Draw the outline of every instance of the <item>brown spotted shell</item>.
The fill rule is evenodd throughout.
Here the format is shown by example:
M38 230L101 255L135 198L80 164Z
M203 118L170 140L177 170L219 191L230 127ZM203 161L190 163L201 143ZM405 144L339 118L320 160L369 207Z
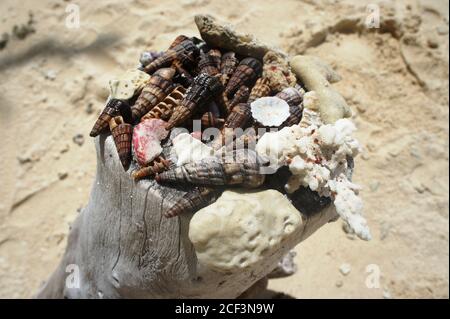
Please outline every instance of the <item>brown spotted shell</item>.
M166 160L162 156L158 156L147 166L139 169L133 172L132 175L135 180L139 180L144 178L153 176L166 170L170 167L170 161Z
M223 125L225 121L221 118L218 118L213 112L207 111L209 112L205 112L202 116L201 121L202 128L217 127L219 127Z
M231 111L234 107L235 106L240 103L246 103L248 100L250 92L249 88L247 86L243 85L237 90L232 99L229 103L229 110Z
M252 82L256 80L261 74L262 70L262 65L260 61L254 58L249 57L242 60L237 67L235 71L228 82L224 92L228 96L233 94L243 85L249 85L253 84Z
M108 128L110 120L115 116L119 115L120 111L121 105L125 103L123 101L115 99L110 99L104 109L102 111L95 123L90 133L90 137L95 137Z
M208 54L203 54L205 55L202 55L198 64L198 67L200 71L200 73L205 73L212 76L219 74L219 70L217 67L217 62L215 57Z
M172 91L174 87L170 77L171 74L173 77L174 71L170 68L165 68L157 71L150 79L147 85L143 89L141 93L135 103L131 108L132 115L133 121L139 120L142 116L150 111Z
M297 89L292 87L288 87L279 92L276 96L284 100L288 103L290 115L281 125L280 127L284 127L299 124L302 118L303 112L303 96L301 92Z
M256 82L251 91L249 96L248 103L250 103L254 101L259 98L270 95L271 91L268 80L266 78L260 77Z
M153 118L158 118L164 120L168 120L172 114L175 108L179 105L181 101L184 97L186 92L185 88L181 86L177 86L164 100L160 102L147 113L143 116L141 120Z
M128 169L131 162L131 152L132 138L133 128L131 124L126 124L121 116L117 116L110 119L109 125L116 147L121 163L125 170Z
M234 52L228 52L222 55L220 67L221 79L222 84L225 86L232 75L235 71L239 61L236 57Z
M184 98L174 111L167 124L167 129L170 129L185 122L186 120L190 118L194 111L199 107L211 101L223 91L223 87L217 77L214 77L204 73L202 73L195 78L192 86L188 89Z

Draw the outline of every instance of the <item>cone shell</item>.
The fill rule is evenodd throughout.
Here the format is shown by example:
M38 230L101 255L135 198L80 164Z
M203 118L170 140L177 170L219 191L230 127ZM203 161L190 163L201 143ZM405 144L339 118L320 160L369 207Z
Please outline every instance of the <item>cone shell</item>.
M275 96L285 101L291 106L296 105L298 106L303 100L303 96L300 91L293 87L289 87L284 89Z
M303 104L299 104L301 105L293 105L289 106L289 110L290 114L286 121L281 124L280 128L299 124L303 116Z
M248 103L250 103L261 97L268 96L269 96L271 92L271 87L267 84L269 83L268 79L261 77L256 81L256 82L251 91L248 101Z
M202 117L201 119L201 123L203 130L204 128L215 127L219 127L225 123L224 119L219 118L216 116L211 112L205 112Z
M237 67L235 71L231 77L225 89L225 94L228 96L235 93L242 85L249 85L253 84L252 82L256 80L261 74L262 69L262 65L260 61L254 58L249 57L242 60Z
M239 104L235 106L232 110L232 111L227 118L224 126L228 128L245 128L248 122L251 118L250 106L246 103L239 103Z
M181 101L184 97L186 92L185 88L181 86L177 86L163 101L160 102L145 115L140 119L143 120L153 118L158 118L164 120L168 120L172 114L175 108L179 105Z
M178 35L171 44L168 49L169 49L169 50L174 48L180 44L184 41L190 39L187 36L183 35Z
M115 116L119 115L119 109L122 103L123 105L124 103L122 100L110 99L96 121L90 133L90 137L95 137L108 128L110 120Z
M146 119L134 127L133 134L133 148L136 159L140 166L148 166L155 158L161 154L162 150L161 141L167 137L168 133L165 129L166 122L159 119Z
M250 91L248 87L243 85L243 86L240 87L234 95L232 100L231 100L229 104L230 112L233 107L240 103L246 103L249 97Z
M121 163L125 170L127 170L131 162L131 146L133 129L132 125L124 122L122 116L118 116L111 119L109 124L110 128L116 147Z
M212 76L219 74L219 70L217 67L215 57L212 56L208 54L204 54L201 58L198 64L201 73L205 73Z
M179 182L188 183L196 185L239 185L243 187L253 188L261 186L264 183L265 175L259 173L260 168L259 163L253 162L249 162L243 163L239 162L223 163L208 160L204 160L196 163L188 163L157 175L156 180L159 182Z
M157 71L159 72L151 77L148 84L144 87L141 93L135 103L131 108L132 115L133 121L137 121L139 119L148 112L168 95L174 89L172 81L166 78L171 74L173 74L173 70L162 69Z
M192 190L188 192L181 198L169 209L164 213L165 218L170 218L186 213L194 213L199 210L209 205L214 202L221 196L222 190L220 189L204 187L197 187Z
M222 55L220 51L221 50L215 49L211 49L208 53L208 54L214 62L215 67L220 71L221 65L221 59Z
M221 81L223 85L226 85L228 81L232 75L235 71L238 63L238 59L236 57L234 52L228 52L224 54L223 53L221 60L220 70L221 76Z
M147 166L139 169L133 172L132 175L135 180L139 180L148 177L154 176L159 173L164 172L162 171L167 170L170 165L170 162L162 157L163 156L158 156Z
M179 106L175 110L168 122L167 129L170 129L185 122L193 113L195 109L213 100L216 96L222 92L223 88L218 78L203 73L196 77L192 85L188 90L184 98Z

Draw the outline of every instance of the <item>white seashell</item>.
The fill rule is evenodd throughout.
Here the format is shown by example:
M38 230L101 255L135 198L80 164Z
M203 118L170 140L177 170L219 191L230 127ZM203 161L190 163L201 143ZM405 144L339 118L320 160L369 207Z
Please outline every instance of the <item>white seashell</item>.
M265 126L279 126L288 118L290 114L289 110L289 106L287 102L277 97L263 97L258 99L251 103L251 112L254 119L258 122Z
M177 167L186 164L186 163L197 162L204 159L209 158L214 156L214 149L206 145L199 140L195 138L191 135L187 133L182 133L173 138L173 149L176 155L177 159Z
M109 81L110 89L110 97L116 99L125 100L129 99L142 89L149 80L151 76L142 71L135 69L130 69L125 72L117 78Z

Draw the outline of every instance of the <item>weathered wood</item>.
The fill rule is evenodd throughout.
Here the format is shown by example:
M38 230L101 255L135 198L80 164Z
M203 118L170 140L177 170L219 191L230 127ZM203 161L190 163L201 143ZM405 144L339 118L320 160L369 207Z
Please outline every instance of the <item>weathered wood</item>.
M324 224L336 218L336 213L332 205L323 211L309 218L304 217L304 229L300 237L290 243L284 243L278 252L253 268L235 273L224 274L213 271L198 263L193 247L188 238L188 228L191 215L185 215L167 220L161 214L185 192L158 185L153 179L134 182L130 175L131 168L127 173L122 169L112 138L103 134L96 138L97 164L97 175L91 191L89 202L72 225L65 254L59 266L37 295L37 298L231 298L237 297L273 270L281 258L300 241L305 239ZM71 288L66 285L67 272L66 267L72 264L79 266L80 284L79 288Z

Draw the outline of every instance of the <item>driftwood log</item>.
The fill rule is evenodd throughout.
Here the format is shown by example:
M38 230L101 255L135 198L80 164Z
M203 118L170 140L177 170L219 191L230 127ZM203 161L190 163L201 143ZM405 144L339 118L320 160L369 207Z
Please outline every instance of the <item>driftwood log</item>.
M282 246L278 252L263 262L251 268L235 273L220 273L207 268L198 262L194 248L188 238L188 231L191 215L185 215L170 219L163 218L162 214L178 198L183 195L182 191L159 185L153 180L134 182L130 175L130 171L125 172L121 166L112 137L104 134L95 139L97 158L97 169L96 178L91 191L89 202L76 219L71 228L65 253L58 267L38 293L36 298L236 298L265 277L274 269L281 258L299 242L304 240L324 224L338 218L333 205L310 217L302 215L303 223L301 235L296 241ZM68 285L68 278L73 281ZM78 272L73 272L74 266Z

